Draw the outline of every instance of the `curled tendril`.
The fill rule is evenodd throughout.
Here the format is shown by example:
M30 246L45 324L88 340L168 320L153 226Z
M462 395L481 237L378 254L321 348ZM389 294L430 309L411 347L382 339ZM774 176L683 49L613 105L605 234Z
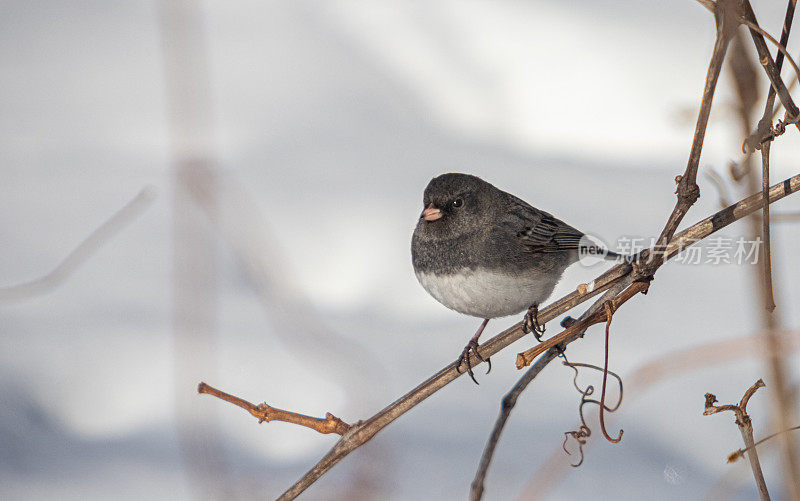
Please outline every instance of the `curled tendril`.
M586 425L581 425L577 430L566 432L564 433L565 437L562 444L562 448L568 456L573 454L567 449L566 444L570 437L574 438L578 445L578 451L580 455L580 460L576 463L570 465L577 468L577 467L581 466L585 458L583 448L587 441L587 438L591 435L591 431Z
M591 364L579 363L572 363L567 360L566 356L562 353L561 355L564 360L563 365L571 368L574 372L573 381L573 385L581 396L581 401L579 405L579 412L580 424L576 429L564 433L565 437L562 444L562 448L568 456L573 454L567 448L567 443L570 438L574 439L578 445L579 461L571 466L576 467L581 466L584 460L584 453L583 448L591 434L591 429L586 423L584 413L584 405L591 404L601 405L600 401L588 397L594 393L595 389L593 385L588 385L585 389L581 388L578 382L579 368L584 368L591 369L602 372L603 368ZM604 405L606 412L615 412L621 406L623 395L623 385L621 377L609 370L608 374L612 376L617 381L619 389L619 400L612 406Z

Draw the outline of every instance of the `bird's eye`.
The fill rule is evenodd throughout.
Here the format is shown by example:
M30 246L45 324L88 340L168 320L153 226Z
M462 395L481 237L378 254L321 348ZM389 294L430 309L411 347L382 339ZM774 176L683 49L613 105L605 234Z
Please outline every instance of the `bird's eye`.
M461 207L463 204L463 200L459 198L452 201L452 206L456 208Z

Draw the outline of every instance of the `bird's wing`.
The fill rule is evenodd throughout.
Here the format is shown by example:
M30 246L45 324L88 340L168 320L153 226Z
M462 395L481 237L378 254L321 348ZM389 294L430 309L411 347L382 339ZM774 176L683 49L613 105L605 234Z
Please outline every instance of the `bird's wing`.
M559 252L578 249L580 241L584 234L549 214L533 207L522 200L509 194L511 198L511 206L500 223L507 231L511 231L520 242L532 252Z

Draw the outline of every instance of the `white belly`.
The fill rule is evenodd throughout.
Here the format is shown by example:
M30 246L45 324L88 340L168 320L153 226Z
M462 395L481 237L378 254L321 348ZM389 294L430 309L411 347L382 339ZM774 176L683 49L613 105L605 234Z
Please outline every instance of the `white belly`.
M558 279L549 279L540 275L510 275L487 270L470 270L466 269L457 274L447 275L436 275L432 273L417 273L417 278L426 291L446 307L465 314L482 318L494 318L516 314L528 309L533 304L540 304L550 295Z

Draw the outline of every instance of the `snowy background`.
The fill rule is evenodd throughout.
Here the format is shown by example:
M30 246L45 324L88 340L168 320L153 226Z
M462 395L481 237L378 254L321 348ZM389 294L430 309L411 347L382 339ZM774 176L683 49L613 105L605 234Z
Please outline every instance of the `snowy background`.
M218 203L229 230L206 224L216 261L213 284L199 283L217 295L212 338L198 337L196 348L174 339L172 324L173 186L159 5L151 2L57 1L0 2L0 286L12 286L41 277L146 185L156 197L151 205L59 286L27 299L0 303L0 499L141 499L274 498L312 466L337 439L283 423L259 424L243 411L194 391L200 380L244 398L317 416L329 411L349 422L368 417L454 359L480 322L445 309L426 294L413 277L408 245L426 183L438 173L471 172L612 243L620 235L654 236L674 205L674 176L684 170L714 35L712 16L696 2L593 1L203 2L200 7L208 56L214 164L224 185ZM768 383L751 403L757 438L769 431L770 380L764 363L753 350L736 360L678 372L630 398L608 420L610 432L626 430L619 446L599 440L596 426L582 468L569 469L545 490L535 479L542 466L561 467L576 459L559 452L564 432L576 428L578 400L569 369L553 363L521 397L500 444L486 484L486 499L537 498L699 499L722 481L736 499L752 499L756 493L746 464L725 465L725 455L741 446L731 415L702 417L703 393L714 392L724 403L735 401L760 376ZM519 377L513 356L532 344L527 338L495 357L491 375L478 370L479 386L462 377L384 430L303 494L305 499L464 499L503 395ZM752 269L738 265L693 266L670 263L660 270L649 294L631 301L613 320L612 368L623 376L675 350L759 332ZM728 71L722 75L700 168L724 171L742 143ZM800 270L790 264L800 243L797 227L787 224L773 228L778 310L786 327L800 328ZM229 236L239 231L269 246L267 283L254 281ZM792 129L773 146L772 178L777 181L797 173L800 144ZM572 361L602 361L600 327L569 348ZM688 225L718 209L717 192L701 174L702 197L685 219ZM761 25L778 35L784 2L753 2ZM578 265L568 270L554 298L603 271ZM762 456L768 483L779 498L780 469L774 447ZM488 324L490 336L520 319L507 317ZM744 234L749 226L741 222L723 232L732 239ZM800 200L790 197L774 210L798 211ZM594 374L582 373L582 381L599 383ZM789 363L796 381L795 353Z

